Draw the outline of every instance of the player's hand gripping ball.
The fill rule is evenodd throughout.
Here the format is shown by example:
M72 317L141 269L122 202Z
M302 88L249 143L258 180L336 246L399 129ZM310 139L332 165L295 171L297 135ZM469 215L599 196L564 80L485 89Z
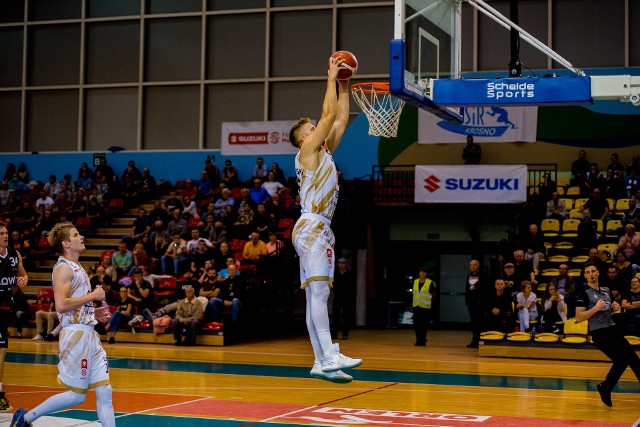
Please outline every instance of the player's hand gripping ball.
M358 62L355 56L351 52L347 51L337 51L330 57L335 58L342 60L338 74L337 80L347 80L351 78L356 74L358 67Z

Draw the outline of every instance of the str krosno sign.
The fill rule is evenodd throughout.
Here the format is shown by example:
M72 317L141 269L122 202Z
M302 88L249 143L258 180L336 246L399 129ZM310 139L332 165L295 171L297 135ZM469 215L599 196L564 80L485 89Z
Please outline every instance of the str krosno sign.
M466 165L462 166L416 166L415 175L415 203L517 203L526 201L527 183L527 167L523 165Z

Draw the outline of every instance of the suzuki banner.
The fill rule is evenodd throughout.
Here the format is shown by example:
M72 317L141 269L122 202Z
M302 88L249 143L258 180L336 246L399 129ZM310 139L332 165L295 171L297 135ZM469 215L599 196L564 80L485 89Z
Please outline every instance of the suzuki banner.
M474 136L474 142L535 142L537 129L537 107L465 107L463 115L464 123L460 124L451 123L423 110L419 110L418 130L418 143L422 144L445 143L464 143L468 135Z
M517 203L526 201L527 183L527 165L466 165L464 166L416 166L415 173L415 203L421 203Z
M289 132L292 126L296 124L297 120L291 121L246 122L228 122L222 123L221 153L223 156L234 155L248 155L257 156L291 154L297 154L298 150L289 143Z

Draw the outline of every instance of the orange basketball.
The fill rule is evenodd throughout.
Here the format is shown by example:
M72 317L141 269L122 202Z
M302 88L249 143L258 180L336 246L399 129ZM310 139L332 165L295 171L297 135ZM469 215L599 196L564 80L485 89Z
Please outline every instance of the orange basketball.
M330 57L340 59L343 61L340 67L341 69L339 70L337 80L347 80L357 73L358 66L358 62L355 56L351 52L347 51L337 51Z

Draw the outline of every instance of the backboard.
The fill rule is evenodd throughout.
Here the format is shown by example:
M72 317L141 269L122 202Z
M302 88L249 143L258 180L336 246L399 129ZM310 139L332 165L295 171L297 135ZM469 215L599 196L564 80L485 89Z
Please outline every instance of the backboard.
M573 75L567 76L545 75L541 77L508 77L493 79L464 79L461 74L461 0L395 0L394 17L394 38L390 44L389 90L391 94L450 122L462 123L463 107L468 106L579 105L592 103L596 99L614 99L640 106L640 77L627 75L613 76L589 76L494 8L486 0L463 0L503 28L517 31L520 39L536 48L569 70Z
M390 87L392 93L410 103L426 109L431 109L433 113L446 119L455 119L459 114L458 110L437 107L434 103L429 83L430 79L457 79L461 78L460 63L460 46L461 4L460 0L396 0L394 15L394 39L391 44Z

